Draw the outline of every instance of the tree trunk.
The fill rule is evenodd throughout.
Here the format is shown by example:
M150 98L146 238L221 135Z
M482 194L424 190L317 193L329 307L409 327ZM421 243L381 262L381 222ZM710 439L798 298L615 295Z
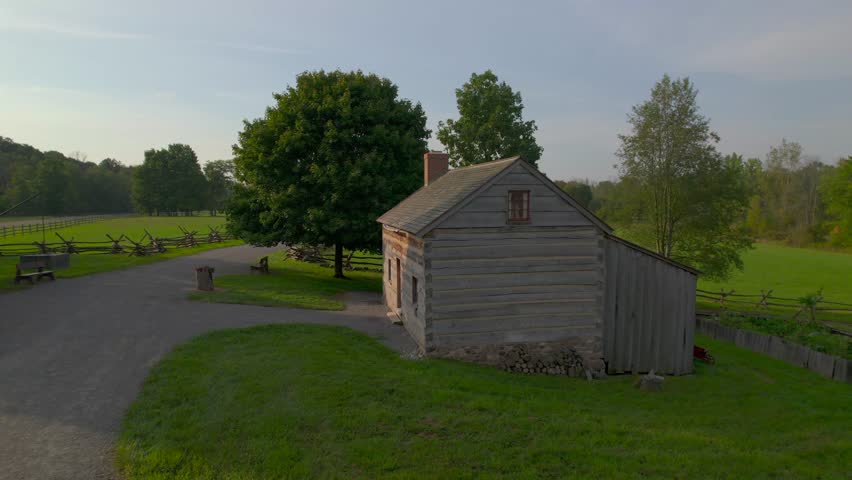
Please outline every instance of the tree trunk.
M338 242L335 245L334 270L335 271L334 276L336 278L345 278L343 271L343 248L342 244Z

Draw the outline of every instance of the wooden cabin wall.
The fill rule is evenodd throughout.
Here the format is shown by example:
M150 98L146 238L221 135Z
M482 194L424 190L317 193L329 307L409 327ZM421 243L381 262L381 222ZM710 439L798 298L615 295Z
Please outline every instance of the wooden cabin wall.
M526 225L547 227L564 226L592 226L591 222L552 190L520 165L515 165L493 185L479 195L457 212L441 223L440 228L507 227L508 195L509 190L530 190L530 222Z
M662 374L684 374L692 372L693 345L694 341L696 276L680 268L612 239L606 239L606 294L604 320L604 355L610 373L647 372L653 369Z
M425 349L426 343L425 335L426 325L426 297L427 283L424 256L424 244L422 240L404 232L395 232L383 228L383 293L385 304L389 310L398 315L403 322L404 326L421 349ZM401 285L401 307L397 307L397 290L400 286L397 282L396 259L400 259ZM418 299L416 304L413 300L413 278L417 278Z
M592 227L559 227L505 226L506 210L502 208L504 226L496 228L440 228L432 231L424 240L431 301L428 313L427 337L431 346L441 351L466 346L537 342L575 342L580 352L585 355L602 354L603 276L603 236L597 229ZM537 214L533 202L533 218Z

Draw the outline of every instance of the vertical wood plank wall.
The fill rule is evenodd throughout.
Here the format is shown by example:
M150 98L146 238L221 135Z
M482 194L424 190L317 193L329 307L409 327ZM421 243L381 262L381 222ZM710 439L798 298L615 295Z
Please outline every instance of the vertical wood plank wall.
M601 350L603 301L603 237L595 227L504 226L497 228L438 228L424 238L427 270L429 275L431 306L428 318L428 343L438 349L450 349L467 346L522 342L577 341L590 349Z
M394 232L383 228L383 284L384 302L388 309L396 314L401 318L406 329L421 349L426 349L426 322L427 288L424 254L424 245L422 240L403 232ZM418 281L418 300L416 305L413 301L412 289L413 283L412 277L416 277ZM396 259L400 260L401 286L397 284ZM397 290L400 286L402 305L397 309ZM387 268L390 260L391 270Z
M604 356L608 363L608 371L612 373L637 372L646 372L653 369L660 373L678 375L692 372L693 345L694 341L696 276L684 270L624 244L608 238L606 242L606 275L604 321Z

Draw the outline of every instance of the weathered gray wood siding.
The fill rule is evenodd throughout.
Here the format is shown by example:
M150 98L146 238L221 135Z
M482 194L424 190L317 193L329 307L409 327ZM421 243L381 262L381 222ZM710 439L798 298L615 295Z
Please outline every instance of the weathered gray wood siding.
M530 226L552 227L557 226L591 226L591 222L552 190L520 165L515 165L494 184L440 224L440 228L503 227L507 225L508 195L509 190L530 190Z
M421 349L425 349L426 311L426 296L427 286L424 253L424 244L422 240L404 232L395 232L383 228L383 254L384 260L383 283L384 301L389 310L397 314L402 320L404 326ZM418 302L413 302L413 278L418 278ZM396 259L400 259L401 285L397 284ZM401 306L397 307L397 290L401 286Z
M437 349L449 349L466 346L522 342L542 342L577 340L601 350L603 304L603 236L593 227L567 227L505 226L506 209L504 204L499 210L503 217L503 226L489 228L437 228L424 238L431 304L428 313L427 343ZM533 202L532 218L538 213Z
M695 317L695 298L696 276L684 270L629 246L611 239L606 239L606 294L604 318L604 355L610 373L637 372L647 372L653 369L660 373L676 375L690 373L692 369Z

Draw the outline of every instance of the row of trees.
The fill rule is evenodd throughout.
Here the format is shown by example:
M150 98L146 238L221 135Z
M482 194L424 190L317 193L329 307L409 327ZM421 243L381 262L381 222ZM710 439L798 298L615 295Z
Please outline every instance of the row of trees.
M77 153L67 156L55 151L42 152L31 146L17 143L8 138L0 137L0 212L37 194L37 197L15 209L13 213L17 215L53 215L87 213L115 213L131 211L130 186L134 168L125 166L113 159L107 158L97 163L87 161L85 154Z
M421 105L398 97L398 87L387 79L361 72L317 71L300 74L295 85L274 96L275 104L267 109L265 116L246 123L234 150L237 181L234 200L229 209L229 228L252 244L270 246L283 242L335 246L335 276L342 277L343 249L379 250L381 236L374 220L423 184L421 157L430 134ZM465 166L493 160L502 156L521 155L534 166L543 152L534 139L535 122L523 120L522 97L490 71L472 76L456 93L460 118L439 123L437 138L448 147L453 167Z
M764 157L744 159L733 153L723 158L727 171L733 175L729 185L737 188L740 193L735 207L728 206L730 212L740 212L739 216L731 219L731 228L752 238L761 240L782 241L795 246L821 246L852 247L852 157L840 159L837 165L828 165L804 154L800 144L782 139L779 145L771 147ZM595 182L584 180L556 181L559 186L582 204L603 218L617 226L634 240L654 247L656 236L643 219L645 207L641 202L637 203L637 182L630 176L622 175L619 180Z
M739 254L751 246L754 236L794 236L801 230L818 240L829 220L835 231L849 232L849 162L835 168L812 162L800 162L801 148L785 143L770 152L765 163L717 151L718 137L697 104L697 91L689 79L672 79L666 76L652 88L650 98L634 106L628 117L630 132L619 137L619 180L592 185L587 182L559 182L568 193L616 227L619 233L664 255L702 269L707 276L721 278L743 265ZM234 148L237 184L229 216L230 229L251 243L268 246L283 242L335 246L335 276L342 276L342 249L378 249L380 234L373 220L421 185L419 160L429 135L422 106L397 97L397 87L386 79L360 72L319 71L300 74L295 85L274 96L275 104L267 109L265 116L246 123ZM524 120L522 97L492 73L474 74L456 93L459 118L439 122L437 137L447 148L452 166L466 166L520 154L535 166L543 151L534 138L536 123Z
M720 136L711 130L696 101L697 91L688 78L673 80L666 75L652 90L650 99L635 106L628 117L631 133L621 136L619 180L593 184L587 181L558 182L559 186L597 214L617 227L619 233L664 255L697 267L710 277L722 278L743 265L739 254L749 247L754 239L784 240L796 245L831 243L841 246L851 246L852 208L852 159L842 160L834 167L805 156L799 143L784 141L771 148L764 159L746 159L736 154L721 155L716 148Z
M226 208L232 190L234 166L232 160L217 160L206 163L202 169L193 150L187 145L175 144L163 149L151 149L145 153L145 162L139 166L126 166L109 157L96 164L86 160L86 155L76 152L69 157L55 151L43 152L31 146L17 143L10 139L0 137L0 212L36 195L33 199L14 209L12 215L55 215L93 213L124 213L134 211L149 214L170 214L190 212L207 209L213 214Z
M190 146L183 144L173 144L163 149L151 149L145 152L143 164L137 167L134 172L132 186L132 197L136 210L151 215L191 214L195 211L206 209L213 215L226 207L233 188L233 162L229 160L218 160L209 162L202 168L195 153Z
M772 147L762 162L758 159L749 159L750 172L755 189L750 201L745 223L751 233L760 238L785 241L798 246L813 244L829 243L840 246L852 246L852 236L849 231L852 202L849 197L852 186L852 168L849 164L852 158L839 161L838 166L826 165L816 158L805 155L800 143L783 140L780 145Z

